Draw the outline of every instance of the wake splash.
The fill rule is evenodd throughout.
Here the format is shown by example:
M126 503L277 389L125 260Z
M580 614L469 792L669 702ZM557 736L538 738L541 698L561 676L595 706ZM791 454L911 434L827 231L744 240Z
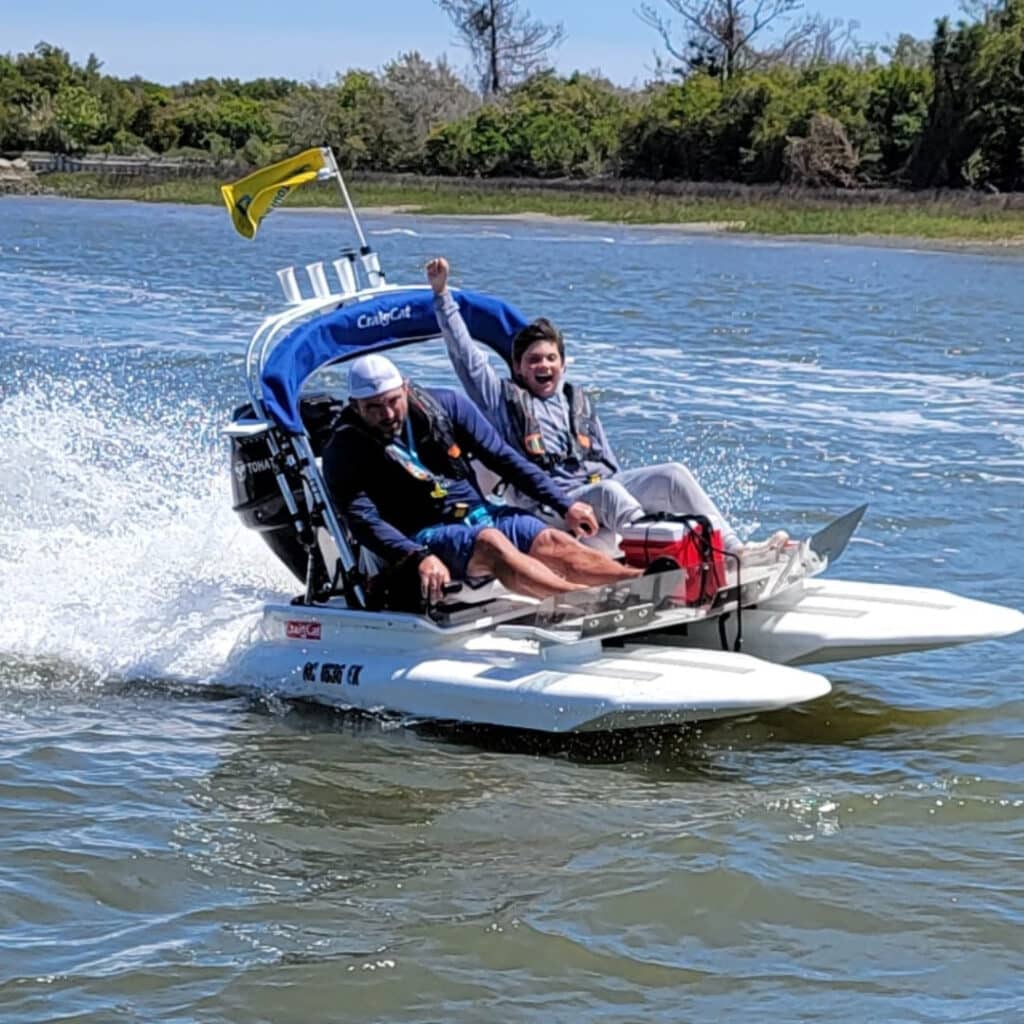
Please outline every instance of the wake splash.
M51 364L6 375L9 396L1 405L6 432L0 478L0 687L27 690L88 687L139 679L185 684L221 682L230 652L248 637L266 600L292 597L299 586L253 531L244 528L232 510L227 442L221 432L230 412L222 404L217 370L207 365L160 364L105 356L97 365L70 357L59 369ZM743 453L717 447L709 437L695 444L702 457L688 460L727 515L750 504L755 485ZM642 432L621 445L630 465L661 461L674 455L676 428L654 440ZM733 522L743 536L751 533L757 522Z
M255 534L245 529L231 510L227 441L220 436L225 412L167 396L128 400L114 388L105 393L92 379L34 381L3 404L6 466L0 476L0 658L25 665L61 662L75 678L98 684L112 678L152 678L196 683L215 677L236 641L248 632L262 603L270 597L294 594L297 585ZM19 682L35 674L18 672Z

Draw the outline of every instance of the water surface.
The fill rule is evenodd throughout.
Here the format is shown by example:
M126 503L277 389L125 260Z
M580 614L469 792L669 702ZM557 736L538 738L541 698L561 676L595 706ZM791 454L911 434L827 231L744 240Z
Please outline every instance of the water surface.
M242 364L249 333L276 304L274 269L334 256L350 239L329 214L277 213L250 245L233 234L222 209L8 198L0 202L0 695L0 1019L16 1021L470 1021L734 1019L751 1008L780 1020L1007 1021L1024 1016L1020 967L1024 918L1024 707L1020 639L828 668L834 694L798 710L649 735L530 743L485 729L431 730L232 696L220 669L264 599L292 591L289 579L231 514L224 421L243 397ZM496 293L566 329L576 377L595 387L606 427L628 465L677 457L692 466L747 536L780 526L804 533L866 499L871 511L842 565L842 576L935 586L1024 608L1024 340L1020 258L694 236L649 229L402 217L367 217L366 227L393 281L418 281L428 256L448 255L457 284ZM397 355L403 369L426 383L448 382L442 345Z

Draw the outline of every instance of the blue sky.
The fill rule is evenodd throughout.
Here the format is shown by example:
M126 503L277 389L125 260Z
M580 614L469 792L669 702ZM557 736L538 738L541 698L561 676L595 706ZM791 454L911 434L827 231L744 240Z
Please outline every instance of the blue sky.
M110 74L126 77L136 74L158 82L171 83L203 76L250 78L274 75L302 80L330 80L336 71L352 67L377 68L400 52L416 49L431 59L445 53L457 69L466 66L466 55L458 46L446 15L429 0L307 0L289 5L277 0L250 0L244 5L219 5L206 0L179 0L167 5L144 5L135 0L107 0L91 5L72 0L8 0L0 33L0 53L27 51L42 39L64 47L80 62L94 51ZM607 0L526 0L525 6L546 21L563 21L567 35L555 62L560 71L599 69L620 84L640 83L648 77L659 42L656 33L636 17L634 0L612 3ZM957 0L806 0L805 10L860 22L859 36L866 41L891 42L901 31L930 38L936 17L958 14Z

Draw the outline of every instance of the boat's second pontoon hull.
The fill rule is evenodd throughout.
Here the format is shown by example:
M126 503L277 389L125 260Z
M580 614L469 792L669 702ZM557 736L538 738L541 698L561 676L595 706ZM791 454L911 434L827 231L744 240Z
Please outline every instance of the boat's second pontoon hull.
M1024 615L1017 610L959 596L935 589L824 579L810 579L742 612L742 650L747 654L779 664L806 665L915 652L1004 637L1024 629ZM646 642L675 646L707 648L720 645L722 630L715 619L692 624L686 629L644 638ZM723 629L728 642L735 639L736 615L728 617Z

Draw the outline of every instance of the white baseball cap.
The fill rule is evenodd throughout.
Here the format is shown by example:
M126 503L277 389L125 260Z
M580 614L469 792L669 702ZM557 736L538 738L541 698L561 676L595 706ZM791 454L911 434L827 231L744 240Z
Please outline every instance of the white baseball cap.
M365 399L401 387L403 383L403 378L397 367L385 356L375 353L359 357L350 364L348 375L348 396L353 399Z

